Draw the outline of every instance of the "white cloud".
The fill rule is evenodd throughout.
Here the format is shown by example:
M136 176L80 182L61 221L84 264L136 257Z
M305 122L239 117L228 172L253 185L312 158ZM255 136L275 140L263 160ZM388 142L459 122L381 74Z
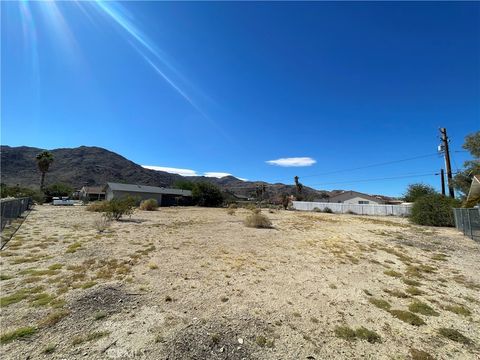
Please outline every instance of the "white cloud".
M245 181L247 181L247 179L236 177L237 176L230 174L232 173L216 172L206 172L202 175L206 177L211 177L220 178L228 176L233 176L240 180Z
M146 165L142 165L142 167L153 170L162 171L170 173L177 174L184 176L199 176L195 170L168 167L154 166Z
M284 167L301 167L310 166L316 163L316 160L310 157L294 157L290 158L281 158L279 159L266 161L267 164L274 165Z
M153 170L162 171L170 173L177 174L184 176L200 176L220 178L227 176L234 176L234 175L224 172L206 172L201 175L194 170L169 167L156 166L148 165L142 165L142 167ZM243 181L247 181L247 179L241 178L235 176L238 180L239 179Z

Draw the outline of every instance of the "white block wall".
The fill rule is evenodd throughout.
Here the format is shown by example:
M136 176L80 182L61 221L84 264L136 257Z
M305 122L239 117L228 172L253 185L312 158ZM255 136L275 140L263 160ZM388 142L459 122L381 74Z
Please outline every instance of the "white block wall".
M313 202L293 201L293 208L297 210L308 211L312 211L315 207L322 211L326 208L330 208L335 213L345 213L349 211L355 212L356 214L363 215L388 216L388 215L399 216L409 216L411 212L411 205L385 205L363 204L332 203Z

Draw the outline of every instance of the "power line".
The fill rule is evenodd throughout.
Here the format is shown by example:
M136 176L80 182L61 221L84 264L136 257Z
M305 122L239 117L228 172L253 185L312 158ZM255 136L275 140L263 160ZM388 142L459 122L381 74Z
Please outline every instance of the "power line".
M369 182L400 179L406 178L421 177L432 176L436 176L439 174L433 173L425 173L423 174L418 174L404 175L391 177L375 178L365 179L353 181L332 182L326 183L311 184L311 186L327 185L338 184L348 184L352 183Z
M383 166L391 164L399 163L424 158L431 157L440 155L437 153L431 153L429 154L421 155L413 157L390 161L378 163L357 167L338 170L327 172L315 174L306 175L302 175L301 178L307 178L327 175L334 174L351 171L365 169L375 167ZM277 180L273 180L273 182L282 180L287 178Z
M438 173L417 173L415 174L409 174L390 177L375 178L365 179L350 181L330 182L313 184L309 184L308 187L315 186L326 185L345 184L356 183L369 182L400 179L407 178L421 177L432 176L438 176ZM256 184L251 186L229 186L228 189L238 188L241 189L256 189Z

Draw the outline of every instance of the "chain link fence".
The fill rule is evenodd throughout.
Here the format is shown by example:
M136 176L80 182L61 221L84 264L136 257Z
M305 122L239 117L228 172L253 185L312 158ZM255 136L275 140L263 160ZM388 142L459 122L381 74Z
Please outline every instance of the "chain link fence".
M29 197L25 197L23 198L7 199L3 199L0 201L1 209L1 231L14 219L18 218L23 212L30 208L32 204L32 199Z
M455 208L454 213L456 228L460 231L462 231L464 235L469 237L476 241L480 241L480 208Z

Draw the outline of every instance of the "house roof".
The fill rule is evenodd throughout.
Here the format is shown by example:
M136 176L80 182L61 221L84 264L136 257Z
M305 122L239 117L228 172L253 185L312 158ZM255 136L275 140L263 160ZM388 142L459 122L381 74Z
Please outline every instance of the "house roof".
M332 202L338 197L344 197L345 195L349 195L353 198L356 197L360 197L369 199L373 201L384 201L386 200L379 196L374 196L367 194L354 191L343 191L330 196L329 201Z
M104 187L100 186L95 186L91 187L85 186L80 190L84 190L86 194L105 194Z
M144 185L130 184L116 183L108 182L105 188L109 188L113 191L137 192L140 193L150 193L171 195L190 196L192 195L191 191L189 190L176 189L159 187L149 186Z

